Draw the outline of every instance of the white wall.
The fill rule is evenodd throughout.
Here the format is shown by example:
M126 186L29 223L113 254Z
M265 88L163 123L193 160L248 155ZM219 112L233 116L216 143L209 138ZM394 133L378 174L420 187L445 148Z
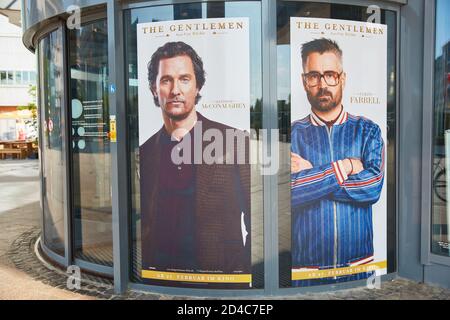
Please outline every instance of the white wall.
M28 95L29 86L0 86L0 112L2 106L25 106L32 101L32 97Z
M11 71L36 71L36 59L34 54L33 54L25 48L22 42L22 32L21 28L8 22L8 18L0 14L0 70ZM17 106L29 104L27 103L31 101L31 97L28 94L29 85L0 85L0 106Z

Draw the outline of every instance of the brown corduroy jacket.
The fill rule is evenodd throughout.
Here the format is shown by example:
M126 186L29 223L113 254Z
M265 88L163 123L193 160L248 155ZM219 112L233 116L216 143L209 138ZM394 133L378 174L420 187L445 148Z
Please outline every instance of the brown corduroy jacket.
M195 217L196 225L195 229L196 257L199 272L241 273L246 274L251 273L250 192L249 135L245 139L245 151L242 145L240 149L234 144L235 161L239 153L245 152L245 164L202 164L196 165L195 184ZM163 127L140 147L140 174L142 249L142 269L157 268L152 262L154 255L158 255L158 248L150 241L157 209L158 189L160 150L160 141ZM202 124L202 133L209 129L217 129L223 134L224 154L226 142L226 129L234 129L223 124L207 119L198 112L198 119ZM241 212L244 212L245 225L248 233L244 247L243 242L241 224ZM202 150L212 142L202 142Z

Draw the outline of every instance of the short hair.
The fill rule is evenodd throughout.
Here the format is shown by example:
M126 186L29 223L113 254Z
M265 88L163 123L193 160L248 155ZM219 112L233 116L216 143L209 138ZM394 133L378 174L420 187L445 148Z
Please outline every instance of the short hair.
M302 63L305 67L307 59L310 54L315 53L323 54L326 52L331 52L335 54L342 62L343 53L337 42L330 39L323 38L319 39L316 39L312 41L306 43L302 45L302 53L301 51L302 59Z
M159 70L159 64L162 59L170 58L187 55L186 56L190 57L193 65L196 81L197 88L200 92L205 82L205 72L203 66L203 61L193 48L187 44L183 42L179 41L180 42L169 42L160 47L156 50L152 56L150 61L147 66L148 72L148 79L151 91L156 85L156 80ZM199 93L195 100L195 104L197 104L201 97ZM158 98L154 96L155 105L159 106Z

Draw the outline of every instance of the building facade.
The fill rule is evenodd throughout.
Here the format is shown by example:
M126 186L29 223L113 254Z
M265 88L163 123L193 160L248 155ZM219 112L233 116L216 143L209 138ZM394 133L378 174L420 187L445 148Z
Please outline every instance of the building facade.
M23 42L28 49L37 53L39 66L38 89L43 232L39 243L45 256L63 267L78 265L82 270L113 278L116 292L139 289L160 293L217 296L286 295L311 291L326 291L367 285L367 278L380 275L382 280L401 277L450 288L450 256L449 252L446 159L448 122L447 118L449 75L449 6L446 0L334 1L125 1L103 0L69 1L23 1ZM163 268L148 263L145 257L148 247L153 245L146 230L160 231L149 226L142 205L154 207L157 212L166 210L167 204L153 198L143 182L142 137L157 117L146 113L144 105L161 103L164 97L161 83L151 82L150 54L165 37L188 41L202 56L206 72L206 87L196 85L202 96L202 114L214 115L212 108L238 108L232 92L242 92L228 77L245 69L238 81L245 90L248 113L233 112L236 116L220 116L213 120L257 132L250 139L250 154L260 149L269 159L279 159L277 170L272 171L265 166L251 165L249 210L242 209L241 225L244 246L251 245L247 267L226 272L220 266L202 272L199 267ZM335 210L329 233L323 231L329 220L302 220L291 197L295 186L335 177L336 190L348 193L356 186L369 187L371 177L345 185L355 168L343 176L339 160L322 175L312 173L301 179L294 180L291 157L291 123L300 118L293 112L298 100L293 84L300 76L295 76L293 47L296 21L301 26L317 26L317 33L310 33L313 38L349 39L336 41L341 44L348 77L345 90L375 83L381 95L360 90L355 99L366 103L365 110L380 121L384 147L382 155L383 187L377 204L355 203L348 216ZM302 75L306 89L318 76L318 86L341 87L343 70L334 73L327 69ZM320 248L324 257L334 252L334 263L295 265L294 247L300 244L300 253L317 254L313 248ZM369 243L369 257L355 256L346 259L344 252L358 252L348 247L362 244L354 236L362 225L361 217L368 218L368 231L364 235ZM246 32L242 38L194 40L210 34L217 38L240 29ZM203 190L201 184L196 184L196 200L203 191L204 207L212 203L211 190ZM293 221L298 221L301 230L308 226L311 234L305 245ZM219 224L209 239L212 243L226 237ZM355 43L367 43L379 36L381 45L370 50ZM320 231L332 245L328 248L314 244ZM228 201L209 212L233 206L235 193L231 192ZM247 191L236 183L236 203L245 203L240 195ZM355 67L359 52L374 57ZM216 246L224 252L236 244L233 240L224 240L227 246ZM339 209L344 201L337 193L332 203ZM215 189L217 170L210 177L210 189ZM325 279L319 286L299 281ZM212 251L228 267L229 259ZM249 126L237 124L247 116ZM216 83L214 69L223 79ZM152 174L169 171L163 166ZM247 211L251 214L251 223L244 218ZM350 120L345 112L341 125ZM208 251L211 247L192 241ZM166 59L186 55L183 51ZM370 108L381 100L380 109ZM361 80L349 82L352 74ZM224 96L214 100L214 91ZM180 232L192 229L184 224ZM318 210L317 215L326 216L326 212ZM232 181L224 178L223 186ZM179 238L175 233L167 239Z
M27 110L18 110L18 107L27 105L34 102L34 98L29 92L31 86L36 84L35 56L23 47L22 38L22 31L20 27L10 22L9 16L4 15L0 12L0 97L0 140L13 140L29 138L37 134L24 122L31 119L31 113ZM9 10L8 15L11 11L19 13L21 11L15 10Z

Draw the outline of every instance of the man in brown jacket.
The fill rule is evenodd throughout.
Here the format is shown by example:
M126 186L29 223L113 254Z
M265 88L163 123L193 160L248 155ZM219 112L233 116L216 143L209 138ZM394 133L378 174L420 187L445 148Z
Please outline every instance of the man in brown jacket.
M190 46L182 42L169 42L157 50L153 55L148 65L148 74L150 89L154 97L155 104L161 108L164 124L160 130L140 146L140 171L142 228L142 264L143 276L149 284L176 285L178 284L156 277L145 277L145 270L182 273L234 275L239 274L251 274L250 241L250 168L248 157L248 136L243 132L220 123L209 120L195 110L195 106L201 97L199 93L205 82L205 74L202 60ZM223 157L216 153L216 160L211 164L206 164L203 158L203 152L210 142L203 141L204 134L210 132L223 136ZM206 281L199 286L224 287L249 286L249 283L241 284L210 284ZM227 145L225 137L229 137L229 130L233 131L233 150L226 150ZM177 164L174 160L174 154L179 154L185 161ZM241 156L245 157L243 163L237 163ZM244 138L244 143L239 144L240 136Z

